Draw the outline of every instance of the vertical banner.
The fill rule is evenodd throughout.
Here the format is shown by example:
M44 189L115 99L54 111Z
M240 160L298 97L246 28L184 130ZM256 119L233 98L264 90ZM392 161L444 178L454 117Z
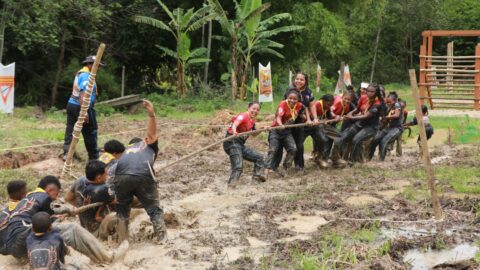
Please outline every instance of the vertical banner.
M316 83L316 93L319 93L320 89L321 79L321 67L318 63L317 66L317 70L316 74L317 78Z
M6 66L5 66L0 63L0 98L1 96L0 105L0 112L7 113L13 113L14 105L14 87L15 67L15 63L12 63Z
M272 81L271 70L271 66L270 61L266 66L262 66L261 62L259 65L259 102L273 102L273 92Z
M351 78L351 77L348 64L344 66L343 75L343 82L345 85L346 86L352 85ZM339 69L338 74L339 72L339 77L337 82L334 94L337 95L344 92L342 90L342 86L341 75L342 73Z
M289 88L292 84L292 80L293 74L291 70L289 70Z
M351 77L348 64L346 66L345 64L344 73L344 82L346 86L352 85Z

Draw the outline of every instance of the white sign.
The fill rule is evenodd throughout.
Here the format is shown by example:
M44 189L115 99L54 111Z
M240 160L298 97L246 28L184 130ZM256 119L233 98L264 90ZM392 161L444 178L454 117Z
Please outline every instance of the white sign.
M348 86L352 84L351 81L351 77L348 65L345 65L344 70L343 82L345 83L345 86ZM341 81L340 75L341 73L339 69L338 74L339 72L339 77L337 82L334 94L337 95L344 92L343 91L341 85L342 82Z
M272 84L271 67L270 62L266 65L268 66L262 66L261 62L260 64L259 62L259 102L273 102L273 89Z
M0 112L9 113L13 113L14 105L14 90L15 68L15 63L12 63L6 66L5 66L0 63Z

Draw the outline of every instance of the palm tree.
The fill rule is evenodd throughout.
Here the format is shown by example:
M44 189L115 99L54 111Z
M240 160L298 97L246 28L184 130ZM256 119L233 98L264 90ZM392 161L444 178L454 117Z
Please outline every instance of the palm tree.
M235 0L236 10L236 15L234 19L229 19L225 11L218 0L208 0L209 3L213 12L216 16L215 19L219 22L223 29L228 35L230 41L231 61L232 66L231 75L232 99L236 99L238 90L237 77L241 69L239 62L240 57L239 44L242 37L245 25L251 21L257 19L257 16L270 7L270 3L262 4L259 6L254 8L251 2L253 0L243 0L239 5Z
M243 99L245 93L247 76L251 60L254 54L259 53L269 54L283 59L284 57L281 53L276 50L284 47L284 45L269 39L272 37L281 33L286 32L298 31L304 28L303 26L293 25L284 26L269 30L269 27L284 20L290 20L292 16L288 13L280 13L272 16L262 21L261 20L261 14L257 15L257 18L252 20L246 25L245 30L246 47L242 50L243 62L243 68L241 80L241 98ZM261 5L261 0L252 0L252 2L257 2L257 5Z
M214 18L216 14L209 13L210 7L208 6L204 6L196 11L193 8L186 10L180 8L170 11L166 5L161 0L157 0L158 3L171 20L167 24L157 19L140 15L133 17L136 22L147 24L166 31L170 32L176 40L176 52L170 49L159 45L157 47L163 51L169 56L176 58L177 62L177 92L182 97L186 96L185 70L190 64L204 63L210 61L210 59L203 57L206 52L206 48L200 48L191 50L191 40L188 33L196 30L202 27L206 23Z

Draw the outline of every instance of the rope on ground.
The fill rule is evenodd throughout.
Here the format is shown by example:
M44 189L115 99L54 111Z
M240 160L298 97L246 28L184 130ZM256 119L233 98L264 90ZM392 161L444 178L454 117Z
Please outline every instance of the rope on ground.
M375 221L387 223L421 223L425 224L430 223L440 223L444 222L444 219L437 220L433 219L425 220L395 220L381 219L361 218L337 218L337 220L354 221Z
M0 149L0 153L9 151L34 148L39 148L51 146L61 145L65 142L61 141L61 142L57 142L42 144L36 144L32 145L15 147L7 148ZM174 124L176 125L191 126L197 126L218 127L226 127L229 125L220 125L198 124L180 123L170 122L166 122L168 123L163 123L156 125L158 126L162 126ZM119 132L114 133L104 134L97 136L100 138L105 137L109 137L117 135L126 134L146 130L146 128L138 128L140 129L135 129ZM78 139L83 140L83 137Z

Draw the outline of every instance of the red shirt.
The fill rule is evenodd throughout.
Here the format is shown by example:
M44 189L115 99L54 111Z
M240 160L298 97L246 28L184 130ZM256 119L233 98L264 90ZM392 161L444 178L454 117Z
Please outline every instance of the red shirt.
M358 107L357 107L363 114L371 105L369 105L369 100L367 95L365 95L361 97L358 102ZM375 98L374 102L372 105L380 105L381 103L379 99L377 98Z
M290 109L288 104L286 100L284 100L278 105L277 114L277 115L281 116L282 123L284 124L288 122L289 120L293 119L293 120L297 119L299 112L302 110L303 106L301 102L297 102L297 103L294 108ZM276 119L272 122L272 127L278 126ZM294 116L291 116L293 112Z
M239 123L236 129L237 133L241 133L245 132L250 131L254 128L255 122L255 120L250 118L249 113L247 112L243 112L234 117L231 121L232 125L228 128L228 133L233 135L232 126L235 121L238 121Z
M330 109L326 110L324 108L323 104L323 100L319 100L314 103L314 105L316 109L318 119L325 119L329 117L329 113Z
M342 116L346 114L351 111L350 104L350 102L344 105L342 101L342 96L335 96L334 99L334 103L331 108L331 111L336 115Z

